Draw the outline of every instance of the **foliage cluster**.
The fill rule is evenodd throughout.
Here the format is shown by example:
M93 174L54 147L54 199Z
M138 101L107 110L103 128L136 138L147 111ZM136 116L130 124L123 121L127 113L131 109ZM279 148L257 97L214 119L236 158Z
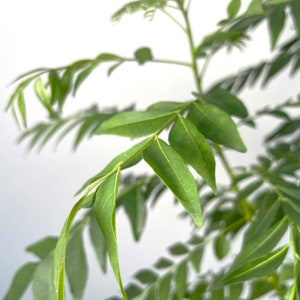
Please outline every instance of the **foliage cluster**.
M26 249L37 257L39 261L26 263L16 274L4 300L20 299L31 282L34 299L65 299L65 273L74 299L82 299L87 279L87 263L82 235L87 228L101 268L105 273L107 256L118 283L122 299L243 299L254 299L271 296L281 299L300 299L300 205L299 201L300 137L300 119L294 114L300 103L296 94L276 107L267 107L250 116L245 103L238 97L241 91L256 84L266 85L289 65L293 76L300 68L300 0L251 0L245 11L241 12L241 0L230 0L227 7L227 18L219 22L217 30L195 43L188 14L193 4L188 0L136 0L125 5L113 15L113 21L119 21L124 15L142 11L151 20L159 11L172 20L186 36L190 48L191 62L186 62L155 58L148 47L138 48L130 58L110 53L102 53L94 59L82 59L64 67L35 69L17 78L15 90L7 105L22 127L27 128L26 100L23 92L32 85L37 99L49 114L48 119L24 131L19 140L29 140L30 147L43 146L57 134L60 141L73 129L77 129L74 148L87 136L110 134L141 140L109 162L106 167L84 184L76 194L81 196L70 212L59 237L47 237L31 245ZM108 76L128 62L137 62L140 66L150 62L173 64L191 69L196 86L191 98L181 102L156 102L141 112L134 108L101 110L95 105L76 115L64 116L64 105L70 96L75 96L78 89L95 69L105 63L109 63ZM137 271L132 282L124 287L120 272L115 222L116 212L123 207L129 219L135 240L139 240L144 229L148 202L158 202L166 190L170 191L183 207L185 216L191 218L196 228L188 241L175 243L168 248L169 255L160 257L153 266ZM249 67L214 84L205 91L202 85L203 77L212 57L223 48L245 48L255 27L268 25L271 48L274 53L271 59ZM255 127L256 119L268 116L280 121L276 129L266 134L264 141L266 152L258 157L257 162L250 166L230 167L225 152L229 149L245 153L246 147L239 134L238 127L247 126ZM242 236L241 250L232 261L219 269L201 273L203 252L212 244L218 261L227 258L233 243ZM218 156L230 180L229 185L218 185L215 178L215 156ZM153 175L135 175L122 170L135 168L143 159L153 171ZM290 36L278 46L278 41L287 22L293 26ZM80 210L85 211L80 218L74 219ZM160 137L162 132L168 132L167 138Z

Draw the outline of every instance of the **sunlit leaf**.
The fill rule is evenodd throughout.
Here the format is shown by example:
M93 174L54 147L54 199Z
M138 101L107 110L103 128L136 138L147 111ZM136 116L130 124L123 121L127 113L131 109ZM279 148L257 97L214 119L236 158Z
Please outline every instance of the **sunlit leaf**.
M215 164L214 155L210 146L203 135L199 132L197 128L192 122L187 119L183 118L179 116L176 121L171 130L169 136L169 140L172 147L179 153L181 157L195 169L203 178L216 194L217 190L215 179Z
M35 272L38 265L38 263L34 263L32 262L24 265L16 272L13 279L9 289L5 296L4 296L3 300L17 300L21 299L21 298L27 289L31 282Z
M241 0L231 0L228 6L227 7L227 13L229 18L233 18L238 12L240 8L241 4Z
M215 142L236 150L241 152L245 152L246 148L240 136L236 126L228 114L221 110L217 107L213 105L204 103L196 103L195 102L188 115L188 118L197 126L198 130L208 138Z
M95 198L94 211L96 218L101 228L104 235L107 247L109 257L112 268L119 285L122 294L125 300L127 297L123 286L120 271L117 242L116 233L115 216L116 204L119 181L119 171L117 171L107 178L98 188L96 192Z
M196 184L193 176L190 172L182 159L174 149L160 139L156 138L146 149L143 153L145 161L152 167L154 171L174 194L177 199L191 216L197 226L202 226L203 222L201 206Z

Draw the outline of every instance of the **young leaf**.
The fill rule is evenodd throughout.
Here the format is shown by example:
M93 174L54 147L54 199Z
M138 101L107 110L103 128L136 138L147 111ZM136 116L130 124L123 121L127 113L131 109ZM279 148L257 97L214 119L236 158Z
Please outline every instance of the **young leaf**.
M24 265L16 272L12 282L8 291L4 297L3 300L20 300L23 295L31 282L35 272L38 265L38 263L34 263L32 262Z
M56 300L57 300L56 296L55 287L53 283L53 257L54 256L50 255L49 256L42 260L39 264L34 274L32 288L34 299Z
M140 65L142 65L148 61L151 61L153 58L153 56L150 48L144 47L137 50L136 50L134 54L135 58Z
M240 136L236 126L228 114L221 110L217 107L213 105L204 103L197 103L195 102L192 107L188 115L188 119L189 119L197 126L198 130L208 138L215 142L236 150L241 152L245 152L246 148Z
M73 228L72 235L68 243L66 254L66 272L70 287L71 293L75 299L83 299L84 289L87 281L88 271L87 261L85 252L83 244L83 239L82 235L83 227L79 228L81 225L80 223L78 226Z
M238 12L240 8L241 4L241 0L231 0L228 6L227 7L227 13L229 18L233 18Z
M109 257L112 268L119 285L122 294L125 300L127 297L123 285L120 272L117 243L116 235L115 220L115 215L117 194L118 190L119 180L120 171L118 170L112 175L107 178L98 188L96 192L95 198L94 211L95 215L104 235L107 247Z
M292 0L291 7L292 15L295 26L298 33L298 38L300 38L300 0Z
M163 141L157 138L145 149L143 153L145 161L152 167L154 171L172 192L177 199L191 216L197 226L202 226L203 222L202 211L199 197L196 184L193 176L178 153L171 147Z
M176 269L175 274L176 296L177 295L177 300L182 300L186 290L187 282L187 271L188 273L187 265L187 261L182 261L184 262L180 263Z
M38 258L43 259L45 258L55 249L58 239L57 237L47 237L33 244L28 246L26 249L26 251L30 252L36 255Z
M229 273L222 279L226 286L228 284L233 284L246 281L254 278L266 276L277 269L281 264L286 255L290 245L287 245L258 259L248 263L238 268L233 270L234 271L229 270Z
M145 225L147 214L147 210L145 200L141 191L141 187L139 185L135 185L130 191L118 199L118 201L122 202L126 212L129 218L134 237L137 242L140 238L142 233Z
M215 164L214 155L212 151L210 146L203 135L199 132L197 128L192 122L187 119L183 118L179 116L176 121L171 130L169 136L169 140L171 145L184 160L191 165L213 190L216 194L217 190L215 179Z
M279 37L284 27L285 21L285 5L276 5L273 10L271 14L268 17L268 26L270 34L271 40L271 49L273 50L275 47L277 43Z
M49 112L53 111L52 110L51 105L51 100L47 90L43 83L41 78L39 77L35 82L34 88L37 96L40 101Z
M246 118L248 115L247 109L241 100L239 99L228 90L218 87L213 88L215 89L210 90L208 94L206 96L205 94L205 99L210 103L217 106L224 111L230 115L236 116L240 118Z
M95 251L98 262L103 272L106 273L107 269L107 249L105 239L101 229L93 213L91 216L91 220L89 226L89 233L91 241L92 244Z
M157 111L146 111L142 112L134 111L127 112L122 112L115 115L106 121L102 123L98 129L96 129L95 134L112 134L134 138L145 136L156 132L162 129L168 125L171 120L175 118L175 113L165 113Z

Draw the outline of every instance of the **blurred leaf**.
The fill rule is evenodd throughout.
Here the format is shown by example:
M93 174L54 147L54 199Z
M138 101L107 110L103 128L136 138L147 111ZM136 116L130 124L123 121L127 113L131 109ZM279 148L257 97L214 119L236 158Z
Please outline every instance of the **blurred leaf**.
M133 276L140 281L140 282L146 284L150 284L157 280L158 275L156 273L149 269L143 269L139 271Z
M229 288L230 296L229 296L230 298L228 299L233 300L237 300L241 299L241 295L243 291L243 284L236 284L234 285L230 285Z
M187 267L187 263L188 262L184 261L178 265L175 272L175 278L176 292L177 298L178 300L182 300L184 296L186 290L187 282L187 275L188 271Z
M248 263L232 271L230 269L229 271L222 280L225 285L237 283L242 282L259 277L267 276L271 272L276 270L281 264L287 253L289 246L287 245L258 259Z
M137 50L136 50L134 54L135 58L140 65L142 65L149 61L153 60L153 56L150 48L144 47Z
M35 272L34 274L32 288L34 299L53 300L57 300L55 289L53 282L53 258L52 254L41 261L37 267Z
M101 229L94 215L95 214L92 214L89 226L89 233L91 241L92 244L99 264L103 272L106 273L107 269L107 249L105 239Z
M249 5L246 11L245 16L263 15L263 10L262 5L260 0L252 0Z
M295 132L300 129L300 119L292 119L294 120L290 120L284 123L272 132L271 134L267 135L267 137L265 139L266 142L269 142L277 138L277 139L291 134Z
M198 274L200 272L201 262L203 255L203 249L201 248L197 248L190 252L189 259L193 267Z
M74 74L74 70L72 67L68 67L64 72L61 78L60 84L61 83L60 87L60 91L58 101L59 106L60 110L61 110L68 95L72 87L73 76Z
M270 33L271 41L271 49L274 49L276 45L282 31L284 27L285 21L285 5L276 5L273 10L271 14L268 17L268 28Z
M168 299L168 297L170 293L170 289L172 277L171 273L167 273L167 274L161 277L158 284L158 300L164 300Z
M127 294L129 299L133 299L135 298L143 292L142 288L135 284L131 284L127 287L126 288L126 294Z
M27 247L26 246L26 251L30 252L36 255L38 258L43 259L45 258L55 249L58 239L57 237L53 237L49 236L49 237L44 238L41 240L32 244Z
M217 106L224 111L230 115L236 116L240 118L246 118L248 115L247 109L241 100L239 99L235 96L229 91L225 89L223 89L219 87L215 87L214 89L210 90L208 94L204 98L210 103Z
M292 15L296 30L297 30L298 34L298 38L300 39L300 0L293 0L291 4L291 9Z
M217 107L213 105L204 103L196 103L195 102L188 115L188 118L197 126L198 130L208 138L215 142L236 150L241 152L245 152L246 148L240 136L236 126L228 114L221 110Z
M161 258L156 262L154 266L155 266L155 268L159 269L163 269L171 267L174 263L173 261L167 258L163 258L165 257Z
M183 159L193 167L203 178L216 194L217 190L215 179L215 164L214 155L210 146L203 135L199 132L197 128L192 122L187 119L178 116L175 123L172 128L169 135L169 140L171 145Z
M168 249L171 254L175 256L182 255L183 255L189 252L189 250L185 244L181 243L175 243L175 244L169 247Z
M227 13L229 18L232 18L237 15L238 12L240 8L241 4L241 0L231 0L228 6L227 7Z
M122 294L125 300L127 297L123 286L120 271L117 242L116 236L115 219L115 215L117 195L119 183L119 178L120 170L117 170L114 174L110 175L97 189L95 197L94 212L97 220L101 228L104 235L107 247L109 257L112 268L119 285Z
M118 201L122 202L125 209L126 213L129 218L131 226L132 231L136 242L139 240L144 229L147 215L147 210L145 200L141 191L141 187L138 185L134 185L130 190L119 198Z
M147 111L154 111L167 112L182 111L183 109L189 105L189 104L182 102L163 101L159 102L157 102L151 105L147 108Z
M95 63L94 63L90 65L79 73L77 76L75 80L73 91L73 95L75 96L78 90L81 85L96 68L97 68L98 64L96 61Z
M27 119L26 110L26 106L24 98L23 92L20 92L18 95L18 107L23 123L23 125L26 129L27 125Z
M23 265L15 274L8 291L4 297L3 300L17 300L21 299L31 282L35 272L38 265L38 263L36 263L31 262Z
M214 241L214 250L216 255L219 260L223 259L229 252L230 250L230 244L225 235L219 235Z
M70 289L74 299L75 300L83 299L84 290L86 285L88 274L88 268L86 256L83 244L83 239L82 235L83 227L80 228L81 224L80 223L77 227L75 226L72 231L72 234L67 246L66 257L66 272L69 283Z
M263 279L258 279L253 283L250 295L250 299L257 299L273 290L273 284L266 278L261 278Z
M36 95L45 108L51 113L52 112L51 101L50 97L43 82L42 83L42 79L39 77L35 82L34 87Z
M197 226L202 226L203 222L201 206L196 184L193 175L192 175L182 159L176 151L162 140L157 137L144 151L143 153L145 161L152 167L154 171L172 192L177 199L191 216Z
M98 129L96 129L95 134L111 134L130 137L135 138L144 136L155 133L155 132L160 130L167 126L172 119L174 119L174 113L168 113L149 111L140 112L136 111L130 111L128 112L122 112L115 115L106 121L102 123Z

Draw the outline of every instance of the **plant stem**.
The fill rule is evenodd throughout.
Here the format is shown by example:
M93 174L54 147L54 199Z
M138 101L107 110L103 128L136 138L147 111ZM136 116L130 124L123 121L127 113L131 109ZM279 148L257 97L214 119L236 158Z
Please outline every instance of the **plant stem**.
M197 91L201 96L202 94L201 79L199 75L199 73L195 51L195 47L192 34L190 22L188 16L188 14L184 7L182 2L178 0L178 6L180 10L181 11L186 25L186 29L185 31L188 39L191 57L192 60L191 65L192 70L197 90Z
M171 14L165 9L161 8L163 9L160 9L160 11L170 18L174 23L175 21L176 26L177 25L185 32L186 30L184 26Z

